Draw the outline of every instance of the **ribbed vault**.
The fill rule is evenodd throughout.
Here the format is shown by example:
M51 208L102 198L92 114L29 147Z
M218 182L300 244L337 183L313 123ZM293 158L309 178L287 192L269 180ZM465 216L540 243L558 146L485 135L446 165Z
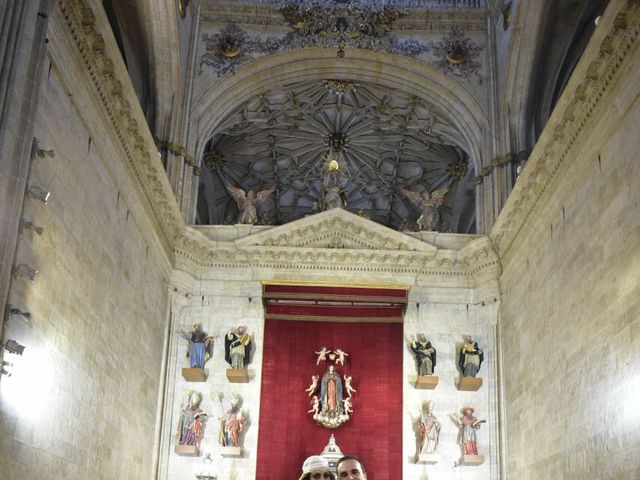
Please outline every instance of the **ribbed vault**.
M423 194L439 188L448 188L438 231L476 232L476 199L473 181L483 148L484 114L477 103L460 85L434 68L395 56L370 52L347 50L348 60L335 58L335 53L319 48L304 51L272 56L242 69L204 94L197 104L201 128L198 148L203 159L198 209L198 223L216 224L231 223L237 218L237 208L226 187L235 187L256 192L276 184L276 190L259 209L260 223L282 224L323 209L322 187L328 163L332 158L338 160L346 208L395 229L415 229L420 210L407 198L402 189Z

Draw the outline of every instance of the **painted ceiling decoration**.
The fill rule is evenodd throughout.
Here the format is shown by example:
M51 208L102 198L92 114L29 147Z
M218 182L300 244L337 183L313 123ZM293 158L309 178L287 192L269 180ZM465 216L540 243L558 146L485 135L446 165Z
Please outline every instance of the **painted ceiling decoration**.
M293 83L271 91L263 91L242 105L219 126L204 153L198 209L198 222L202 224L235 224L239 217L238 205L230 192L237 189L255 193L269 191L256 205L257 223L276 225L289 222L334 206L338 206L392 228L400 230L419 230L418 218L424 213L404 191L415 192L426 198L437 188L447 192L433 230L466 233L475 232L474 169L464 148L461 136L447 119L447 112L439 110L425 100L410 93L348 79L325 79L321 81ZM330 182L341 195L329 198Z
M289 33L282 35L251 34L232 22L215 33L203 33L204 51L200 59L200 71L210 67L219 78L234 73L237 67L261 56L294 49L309 47L335 48L338 57L343 57L345 47L366 49L378 52L398 54L423 60L441 69L446 73L461 78L476 77L481 84L481 63L477 61L485 47L466 35L460 26L452 26L449 34L437 40L429 40L413 35L400 37L390 34L394 21L408 14L411 10L383 4L371 4L363 2L344 2L335 0L330 2L280 4L277 8L291 29Z

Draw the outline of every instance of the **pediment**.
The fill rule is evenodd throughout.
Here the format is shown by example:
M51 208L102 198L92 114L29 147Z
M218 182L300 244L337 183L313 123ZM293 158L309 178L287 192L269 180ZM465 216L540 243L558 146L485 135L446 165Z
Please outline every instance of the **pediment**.
M439 250L435 246L391 229L349 212L343 209L337 208L317 214L239 239L234 242L237 247L277 247L300 248L401 251L412 251L435 254Z

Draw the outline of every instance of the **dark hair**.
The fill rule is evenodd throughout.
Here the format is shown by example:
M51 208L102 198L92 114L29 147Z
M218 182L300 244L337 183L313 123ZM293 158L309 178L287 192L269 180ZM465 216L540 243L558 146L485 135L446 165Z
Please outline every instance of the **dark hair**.
M362 473L366 473L366 471L364 465L360 459L358 457L349 455L345 455L337 462L336 467L336 471L338 470L339 466L343 461L352 460L357 461L360 465L362 469Z

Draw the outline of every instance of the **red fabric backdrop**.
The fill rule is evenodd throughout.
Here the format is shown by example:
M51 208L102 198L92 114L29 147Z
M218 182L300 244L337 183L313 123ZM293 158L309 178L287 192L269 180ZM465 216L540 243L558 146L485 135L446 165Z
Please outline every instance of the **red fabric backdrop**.
M369 480L401 480L402 474L402 323L353 323L265 320L261 401L257 461L257 479L296 480L301 473L301 465L307 456L320 453L333 433L343 453L355 455L361 458L367 469ZM328 366L328 361L316 366L316 354L323 345L331 349L340 348L349 354L344 367L338 366L336 370L353 376L353 386L357 391L353 398L354 413L348 422L333 430L317 425L309 413L309 399L304 390L309 386L312 374L323 375Z

